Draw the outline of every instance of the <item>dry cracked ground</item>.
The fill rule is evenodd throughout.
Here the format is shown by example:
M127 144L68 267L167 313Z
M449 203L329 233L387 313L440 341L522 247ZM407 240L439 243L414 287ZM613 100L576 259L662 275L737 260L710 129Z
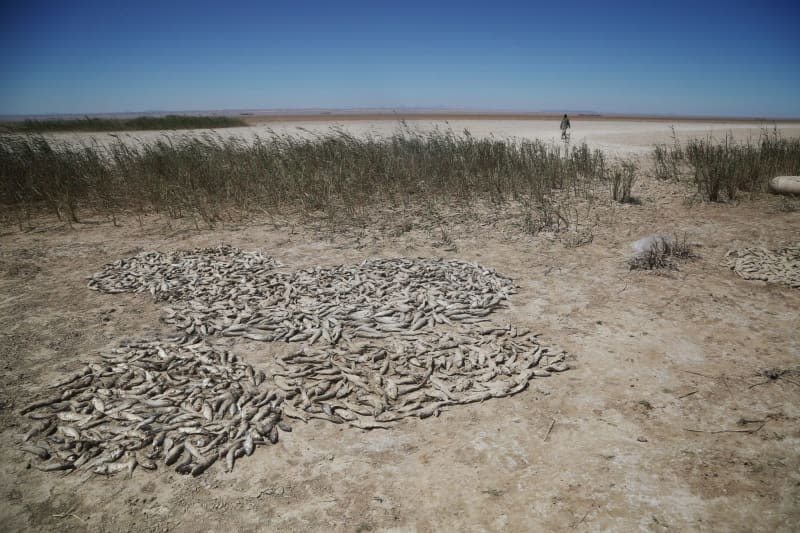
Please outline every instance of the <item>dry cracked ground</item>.
M30 228L3 227L0 247L0 531L76 531L563 531L797 531L800 526L800 375L779 372L800 366L800 290L742 279L720 264L727 249L746 246L778 247L800 239L800 210L786 209L787 201L767 195L729 205L688 202L685 188L644 180L634 191L641 204L623 206L601 199L583 223L584 240L571 239L570 233L526 235L511 207L473 213L468 207L443 211L435 224L408 212L383 213L362 229L329 228L310 219L298 224L275 220L197 230L187 221L129 217L118 228L98 217L70 227L43 217ZM438 418L406 419L391 430L362 431L317 420L299 424L275 446L260 448L228 474L217 465L196 479L167 470L135 471L132 479L41 472L28 467L29 458L18 449L26 424L18 409L38 396L46 385L124 339L147 337L171 330L159 322L160 307L144 296L100 294L86 289L86 278L108 262L146 250L174 250L221 244L263 250L291 268L352 263L371 257L442 257L476 261L513 277L521 289L494 319L532 328L547 343L568 351L571 371L532 381L527 389L512 397L445 409ZM630 241L659 231L685 232L699 257L662 276L627 269ZM270 360L270 344L240 342L232 348L255 366Z

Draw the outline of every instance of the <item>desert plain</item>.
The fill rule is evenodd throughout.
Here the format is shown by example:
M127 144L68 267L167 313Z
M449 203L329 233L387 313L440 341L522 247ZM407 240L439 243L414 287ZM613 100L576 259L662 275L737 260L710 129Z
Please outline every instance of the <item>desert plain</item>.
M571 143L584 142L613 158L634 157L640 165L632 203L620 204L605 197L577 206L573 232L523 232L513 209L504 205L450 206L433 222L415 209L376 208L358 227L332 227L312 216L280 216L221 222L209 228L159 215L121 217L116 225L100 215L69 224L43 213L28 227L2 226L0 238L0 530L15 531L798 531L800 520L800 291L787 286L743 279L722 264L728 250L751 246L775 249L800 241L800 208L789 199L762 192L728 203L703 202L687 184L654 180L650 160L654 144L699 137L757 139L764 127L788 138L800 137L800 124L794 123L572 118ZM151 337L172 331L160 321L161 306L143 295L98 293L87 289L87 278L108 263L144 251L190 249L224 244L261 251L293 269L356 263L372 257L438 257L478 262L514 278L520 291L491 319L530 328L548 345L564 350L571 369L531 383L515 396L445 409L438 417L405 420L389 430L360 430L319 420L295 423L276 445L258 449L229 473L217 467L194 479L163 468L107 477L42 472L29 467L30 457L18 448L29 423L18 410L41 395L46 386L125 339ZM338 128L355 136L387 136L401 126L395 118L348 119L306 117L290 121L254 119L249 127L218 130L213 135L253 138L274 132L313 136ZM559 144L558 120L450 118L407 118L409 128L467 130L477 137L524 138ZM629 270L630 242L663 231L687 236L697 257L661 274ZM194 130L178 132L128 132L116 134L49 134L53 139L73 143L136 142L164 137L211 134ZM267 343L218 339L248 363L266 368L275 348Z

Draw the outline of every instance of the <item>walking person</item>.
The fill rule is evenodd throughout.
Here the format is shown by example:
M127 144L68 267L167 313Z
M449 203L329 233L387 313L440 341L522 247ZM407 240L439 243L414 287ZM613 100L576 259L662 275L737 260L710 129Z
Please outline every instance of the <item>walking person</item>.
M568 139L567 134L567 130L571 128L570 121L566 113L563 117L560 125L561 133L561 137L564 141Z

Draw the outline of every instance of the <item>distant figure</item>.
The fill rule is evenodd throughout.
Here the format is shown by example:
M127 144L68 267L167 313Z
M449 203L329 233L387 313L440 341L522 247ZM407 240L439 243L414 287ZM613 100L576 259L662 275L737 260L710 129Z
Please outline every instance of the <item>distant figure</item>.
M562 133L561 136L562 139L567 140L567 130L571 128L570 121L566 113L564 115L561 122L560 127Z

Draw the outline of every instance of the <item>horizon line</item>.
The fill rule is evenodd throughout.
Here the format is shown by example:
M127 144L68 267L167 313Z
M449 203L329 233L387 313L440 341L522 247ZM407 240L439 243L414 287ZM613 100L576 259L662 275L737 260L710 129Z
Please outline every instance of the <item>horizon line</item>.
M423 118L443 117L488 118L516 117L520 119L529 118L546 118L563 114L591 118L645 119L656 120L726 120L759 121L800 121L800 116L723 115L725 114L612 112L578 109L546 110L535 110L434 106L428 107L397 106L393 107L334 107L244 108L198 109L182 110L157 109L136 111L96 112L10 113L6 114L0 113L0 120L14 121L21 120L33 120L49 118L116 118L146 116L182 115L193 116L202 115L284 119L293 120L308 118L346 118L353 119L416 116Z

